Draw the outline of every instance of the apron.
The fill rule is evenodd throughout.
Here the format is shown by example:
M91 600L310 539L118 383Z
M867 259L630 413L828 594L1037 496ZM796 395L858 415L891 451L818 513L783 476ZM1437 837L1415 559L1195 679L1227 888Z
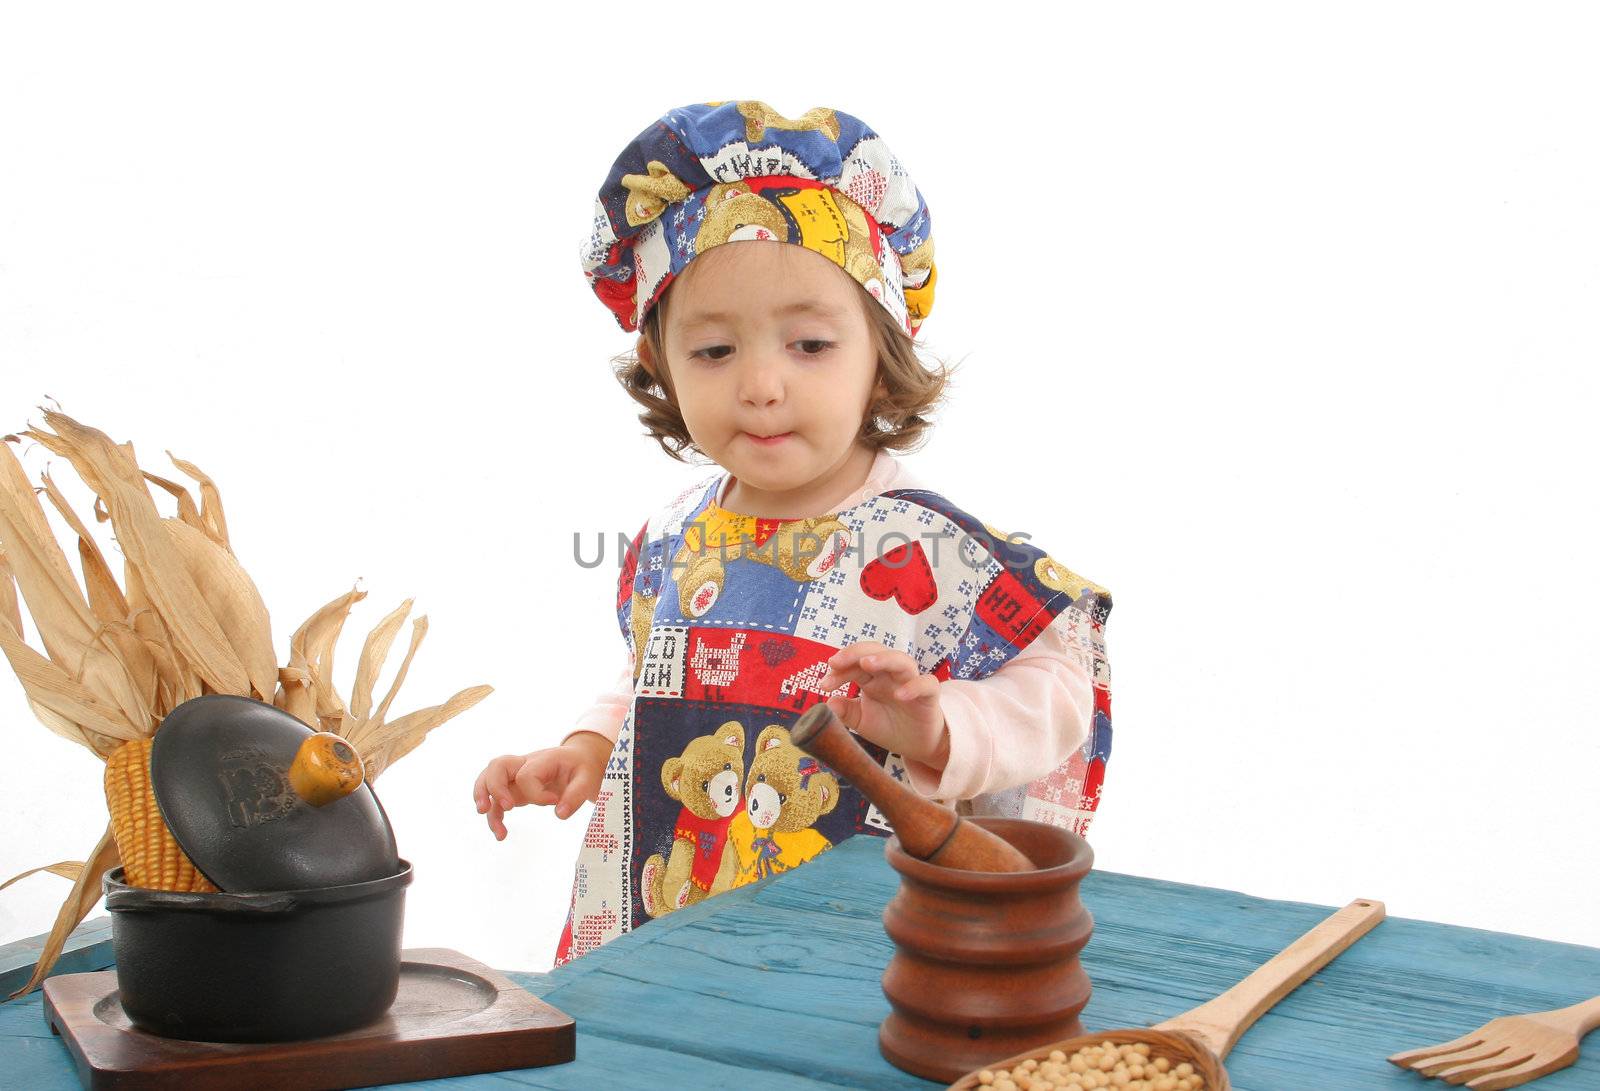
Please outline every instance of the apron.
M619 628L635 660L634 697L612 752L576 863L571 906L554 962L563 964L648 921L734 888L802 865L849 836L892 833L882 815L855 787L793 744L788 730L808 707L833 695L857 696L858 686L824 692L818 685L831 655L860 639L912 655L922 672L941 678L980 679L996 671L1059 618L1069 645L1091 667L1095 706L1090 735L1062 766L1034 783L960 802L961 813L1031 818L1087 832L1110 751L1110 680L1102 636L1111 596L1023 539L994 530L928 489L892 488L841 511L802 520L763 519L729 511L716 503L721 475L688 489L646 522L622 560L616 605ZM908 780L900 757L857 738L896 779Z

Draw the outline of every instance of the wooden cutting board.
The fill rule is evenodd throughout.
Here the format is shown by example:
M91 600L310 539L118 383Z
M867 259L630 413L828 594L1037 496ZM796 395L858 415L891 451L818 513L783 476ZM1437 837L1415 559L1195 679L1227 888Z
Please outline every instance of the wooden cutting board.
M85 1088L127 1091L182 1086L187 1091L278 1087L338 1089L566 1063L575 1057L575 1020L535 997L498 972L454 950L431 948L403 950L398 997L386 1016L367 1027L327 1037L287 1043L239 1044L209 1043L159 1037L133 1027L121 1007L114 970L54 976L44 982L43 1008L52 1030L64 1038Z

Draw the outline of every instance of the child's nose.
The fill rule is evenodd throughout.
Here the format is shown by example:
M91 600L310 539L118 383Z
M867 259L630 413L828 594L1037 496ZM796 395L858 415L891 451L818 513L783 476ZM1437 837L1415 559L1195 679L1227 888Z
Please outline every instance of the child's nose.
M782 371L783 364L781 360L771 358L776 354L769 353L746 361L741 373L740 386L740 397L745 404L755 407L764 407L777 404L783 400L784 386Z

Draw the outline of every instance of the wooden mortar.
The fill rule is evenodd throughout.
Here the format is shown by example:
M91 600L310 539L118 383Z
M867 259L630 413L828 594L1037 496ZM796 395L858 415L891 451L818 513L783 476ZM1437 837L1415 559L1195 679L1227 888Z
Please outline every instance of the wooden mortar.
M883 990L893 1010L879 1027L879 1050L895 1067L947 1083L989 1059L1083 1033L1079 1016L1091 996L1091 983L1078 958L1091 935L1093 919L1079 899L1079 884L1091 867L1094 855L1086 840L1063 828L1024 819L974 818L968 820L1018 846L1041 866L1028 872L984 873L942 868L906 854L896 836L886 840L885 856L901 877L901 886L884 910L884 926L896 949L883 975Z
M850 780L887 817L895 832L885 843L885 857L900 875L901 886L884 910L884 927L896 949L883 974L883 988L892 1010L879 1028L880 1053L895 1066L922 1077L949 1082L984 1060L1083 1032L1079 1018L1092 989L1078 958L1092 931L1092 919L1079 900L1078 885L1091 868L1094 854L1085 840L1063 828L1024 819L964 818L893 779L853 738L826 704L816 704L800 717L790 734L793 742Z

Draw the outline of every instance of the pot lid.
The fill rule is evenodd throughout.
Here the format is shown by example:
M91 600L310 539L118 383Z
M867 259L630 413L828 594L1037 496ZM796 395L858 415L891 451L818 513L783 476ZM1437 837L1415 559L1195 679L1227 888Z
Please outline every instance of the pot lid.
M372 787L366 783L358 754L341 736L314 731L291 714L256 699L214 693L194 698L171 710L153 736L150 761L151 786L163 818L196 868L224 892L296 890L361 882L390 877L400 869L393 829Z

